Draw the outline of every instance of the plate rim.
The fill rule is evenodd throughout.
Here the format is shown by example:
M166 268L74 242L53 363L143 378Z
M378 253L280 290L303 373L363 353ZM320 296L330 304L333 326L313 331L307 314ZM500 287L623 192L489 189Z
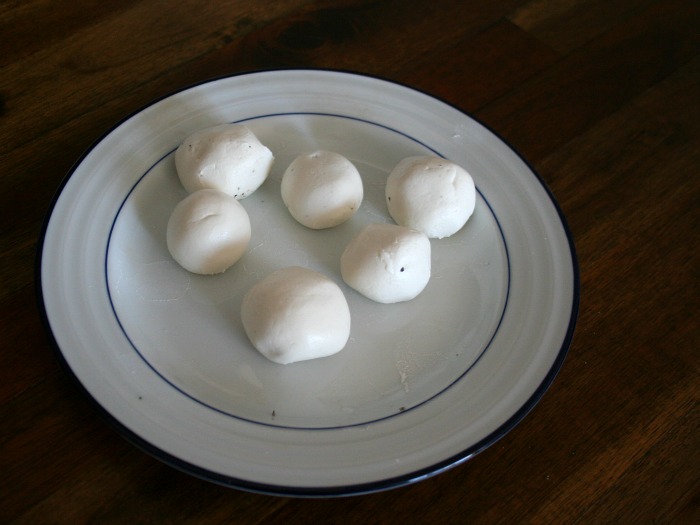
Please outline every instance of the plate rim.
M169 466L198 478L224 486L262 494L291 497L333 497L359 495L397 488L424 480L464 463L495 443L516 427L537 404L551 385L561 369L572 343L580 309L580 269L573 234L560 205L549 186L534 168L503 136L463 109L429 92L402 82L377 75L342 69L305 67L301 68L291 67L244 71L210 78L173 90L139 107L110 126L94 140L88 146L71 166L60 182L51 199L43 219L35 252L35 294L41 322L54 356L80 393L85 396L103 420L132 445ZM52 331L44 298L42 268L47 232L56 206L70 179L89 154L109 135L123 124L161 101L191 89L238 77L287 72L301 74L305 72L337 74L376 80L427 96L447 106L480 125L504 144L530 171L545 193L555 211L568 244L572 276L572 302L568 325L555 359L539 385L517 411L492 432L463 450L429 466L398 476L369 482L332 486L291 486L257 482L211 471L167 452L130 429L100 403L86 387L69 364Z

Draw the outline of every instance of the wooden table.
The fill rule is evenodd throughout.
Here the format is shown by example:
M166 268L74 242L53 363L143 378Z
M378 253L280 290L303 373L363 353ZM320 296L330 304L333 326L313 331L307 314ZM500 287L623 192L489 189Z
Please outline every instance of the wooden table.
M161 2L152 0L51 2L35 0L0 4L0 165L2 169L2 262L0 394L0 523L700 523L700 362L698 358L700 267L700 6L693 0L617 0L612 2L516 0L351 1ZM212 484L175 470L132 446L105 423L60 367L44 332L35 295L35 253L44 215L59 184L81 153L115 123L153 100L192 84L238 72L283 67L340 68L408 84L449 102L494 129L534 166L560 203L575 238L581 269L581 305L576 334L564 367L543 399L518 427L469 462L423 482L380 493L349 498L308 500L254 494Z

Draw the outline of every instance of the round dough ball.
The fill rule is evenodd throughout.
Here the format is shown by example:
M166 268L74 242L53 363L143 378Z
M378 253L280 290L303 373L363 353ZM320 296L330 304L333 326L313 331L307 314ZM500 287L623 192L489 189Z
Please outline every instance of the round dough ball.
M241 317L245 332L255 348L268 359L276 363L285 364L328 356L336 353L344 348L349 338L351 321L350 312L345 296L338 285L322 274L302 267L288 267L273 272L253 286L244 297L241 308Z
M424 233L401 226L391 224L375 223L367 226L352 239L341 256L341 274L345 282L351 287L372 300L382 303L393 303L411 300L421 293L429 281L431 272L431 248L429 239Z
M218 189L238 199L245 198L258 189L267 178L274 161L273 153L260 142L253 132L244 125L236 124L225 124L197 131L185 139L175 152L175 162L178 175L184 188L190 193L202 189Z
M281 183L281 195L284 203L294 218L303 225L313 229L322 229L336 226L348 220L359 208L363 199L363 184L359 172L351 162L340 154L324 151L316 151L296 158L289 166L283 175Z
M397 224L424 232L430 238L442 238L451 236L462 228L473 213L475 207L476 197L475 185L469 173L458 165L438 157L425 156L404 158L392 171L388 177L385 191L388 211Z
M223 272L239 260L247 248L251 235L251 227L248 215L243 206L234 197L217 190L210 189L197 191L189 195L174 208L167 225L167 247L174 259L186 270L198 274L209 275Z

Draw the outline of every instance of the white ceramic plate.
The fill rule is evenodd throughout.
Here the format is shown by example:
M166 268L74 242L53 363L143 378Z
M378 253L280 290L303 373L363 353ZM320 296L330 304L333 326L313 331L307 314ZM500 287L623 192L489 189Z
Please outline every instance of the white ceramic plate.
M244 489L277 494L322 496L370 492L417 481L467 460L510 430L540 398L560 368L572 336L578 305L578 273L572 241L556 204L534 172L498 136L456 109L425 94L386 81L343 72L290 70L245 74L201 84L158 101L117 125L87 152L66 179L51 208L42 239L39 264L41 300L47 326L70 373L127 438L169 464L212 481ZM386 174L406 155L439 154L465 167L473 175L479 192L475 213L465 227L451 238L432 241L433 275L425 291L413 301L394 305L374 304L345 285L339 275L339 256L348 240L367 222L390 222L383 199ZM172 208L186 195L175 173L173 151L190 132L223 122L245 122L274 153L277 161L266 184L242 202L250 215L254 234L247 254L224 275L206 277L189 274L172 261L165 244L165 228ZM323 272L344 288L354 322L348 347L332 357L284 366L269 362L253 349L243 332L238 313L243 294L269 271L296 264ZM294 222L280 200L280 175L296 155L316 149L336 150L354 162L365 180L365 202L352 220L335 229L313 232Z

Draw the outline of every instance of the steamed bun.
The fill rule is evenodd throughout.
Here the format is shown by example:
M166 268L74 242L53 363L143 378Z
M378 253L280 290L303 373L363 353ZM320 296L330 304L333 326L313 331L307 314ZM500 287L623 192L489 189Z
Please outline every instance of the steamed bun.
M336 353L344 348L349 338L351 321L349 306L340 287L324 275L310 269L293 266L275 271L254 285L245 295L241 307L241 317L245 332L253 345L263 356L276 363L285 364L328 356Z
M238 200L223 192L211 189L195 191L178 203L171 214L167 225L166 238L168 249L175 260L188 271L199 274L209 275L223 272L239 260L246 250L251 237L251 225L247 212Z
M283 175L281 183L281 195L284 203L294 218L303 225L315 229L322 229L336 226L348 220L360 206L363 199L363 184L359 172L349 160L337 153L325 151L318 151L298 156L289 166Z
M431 248L429 238L421 232L393 224L375 223L367 226L356 235L346 247L341 256L341 276L348 285L368 298L381 303L393 303L411 300L421 293L429 281L431 272Z
M476 199L475 183L468 172L456 164L439 157L420 156L406 158L397 164L388 177L385 190L388 211L397 224L424 232L430 238L442 238L451 236L463 227L474 211Z
M238 199L245 198L255 191L267 179L274 160L272 152L260 142L253 132L242 124L225 124L197 131L185 139L175 152L175 162L178 175L183 186L189 193L202 189L218 189Z

